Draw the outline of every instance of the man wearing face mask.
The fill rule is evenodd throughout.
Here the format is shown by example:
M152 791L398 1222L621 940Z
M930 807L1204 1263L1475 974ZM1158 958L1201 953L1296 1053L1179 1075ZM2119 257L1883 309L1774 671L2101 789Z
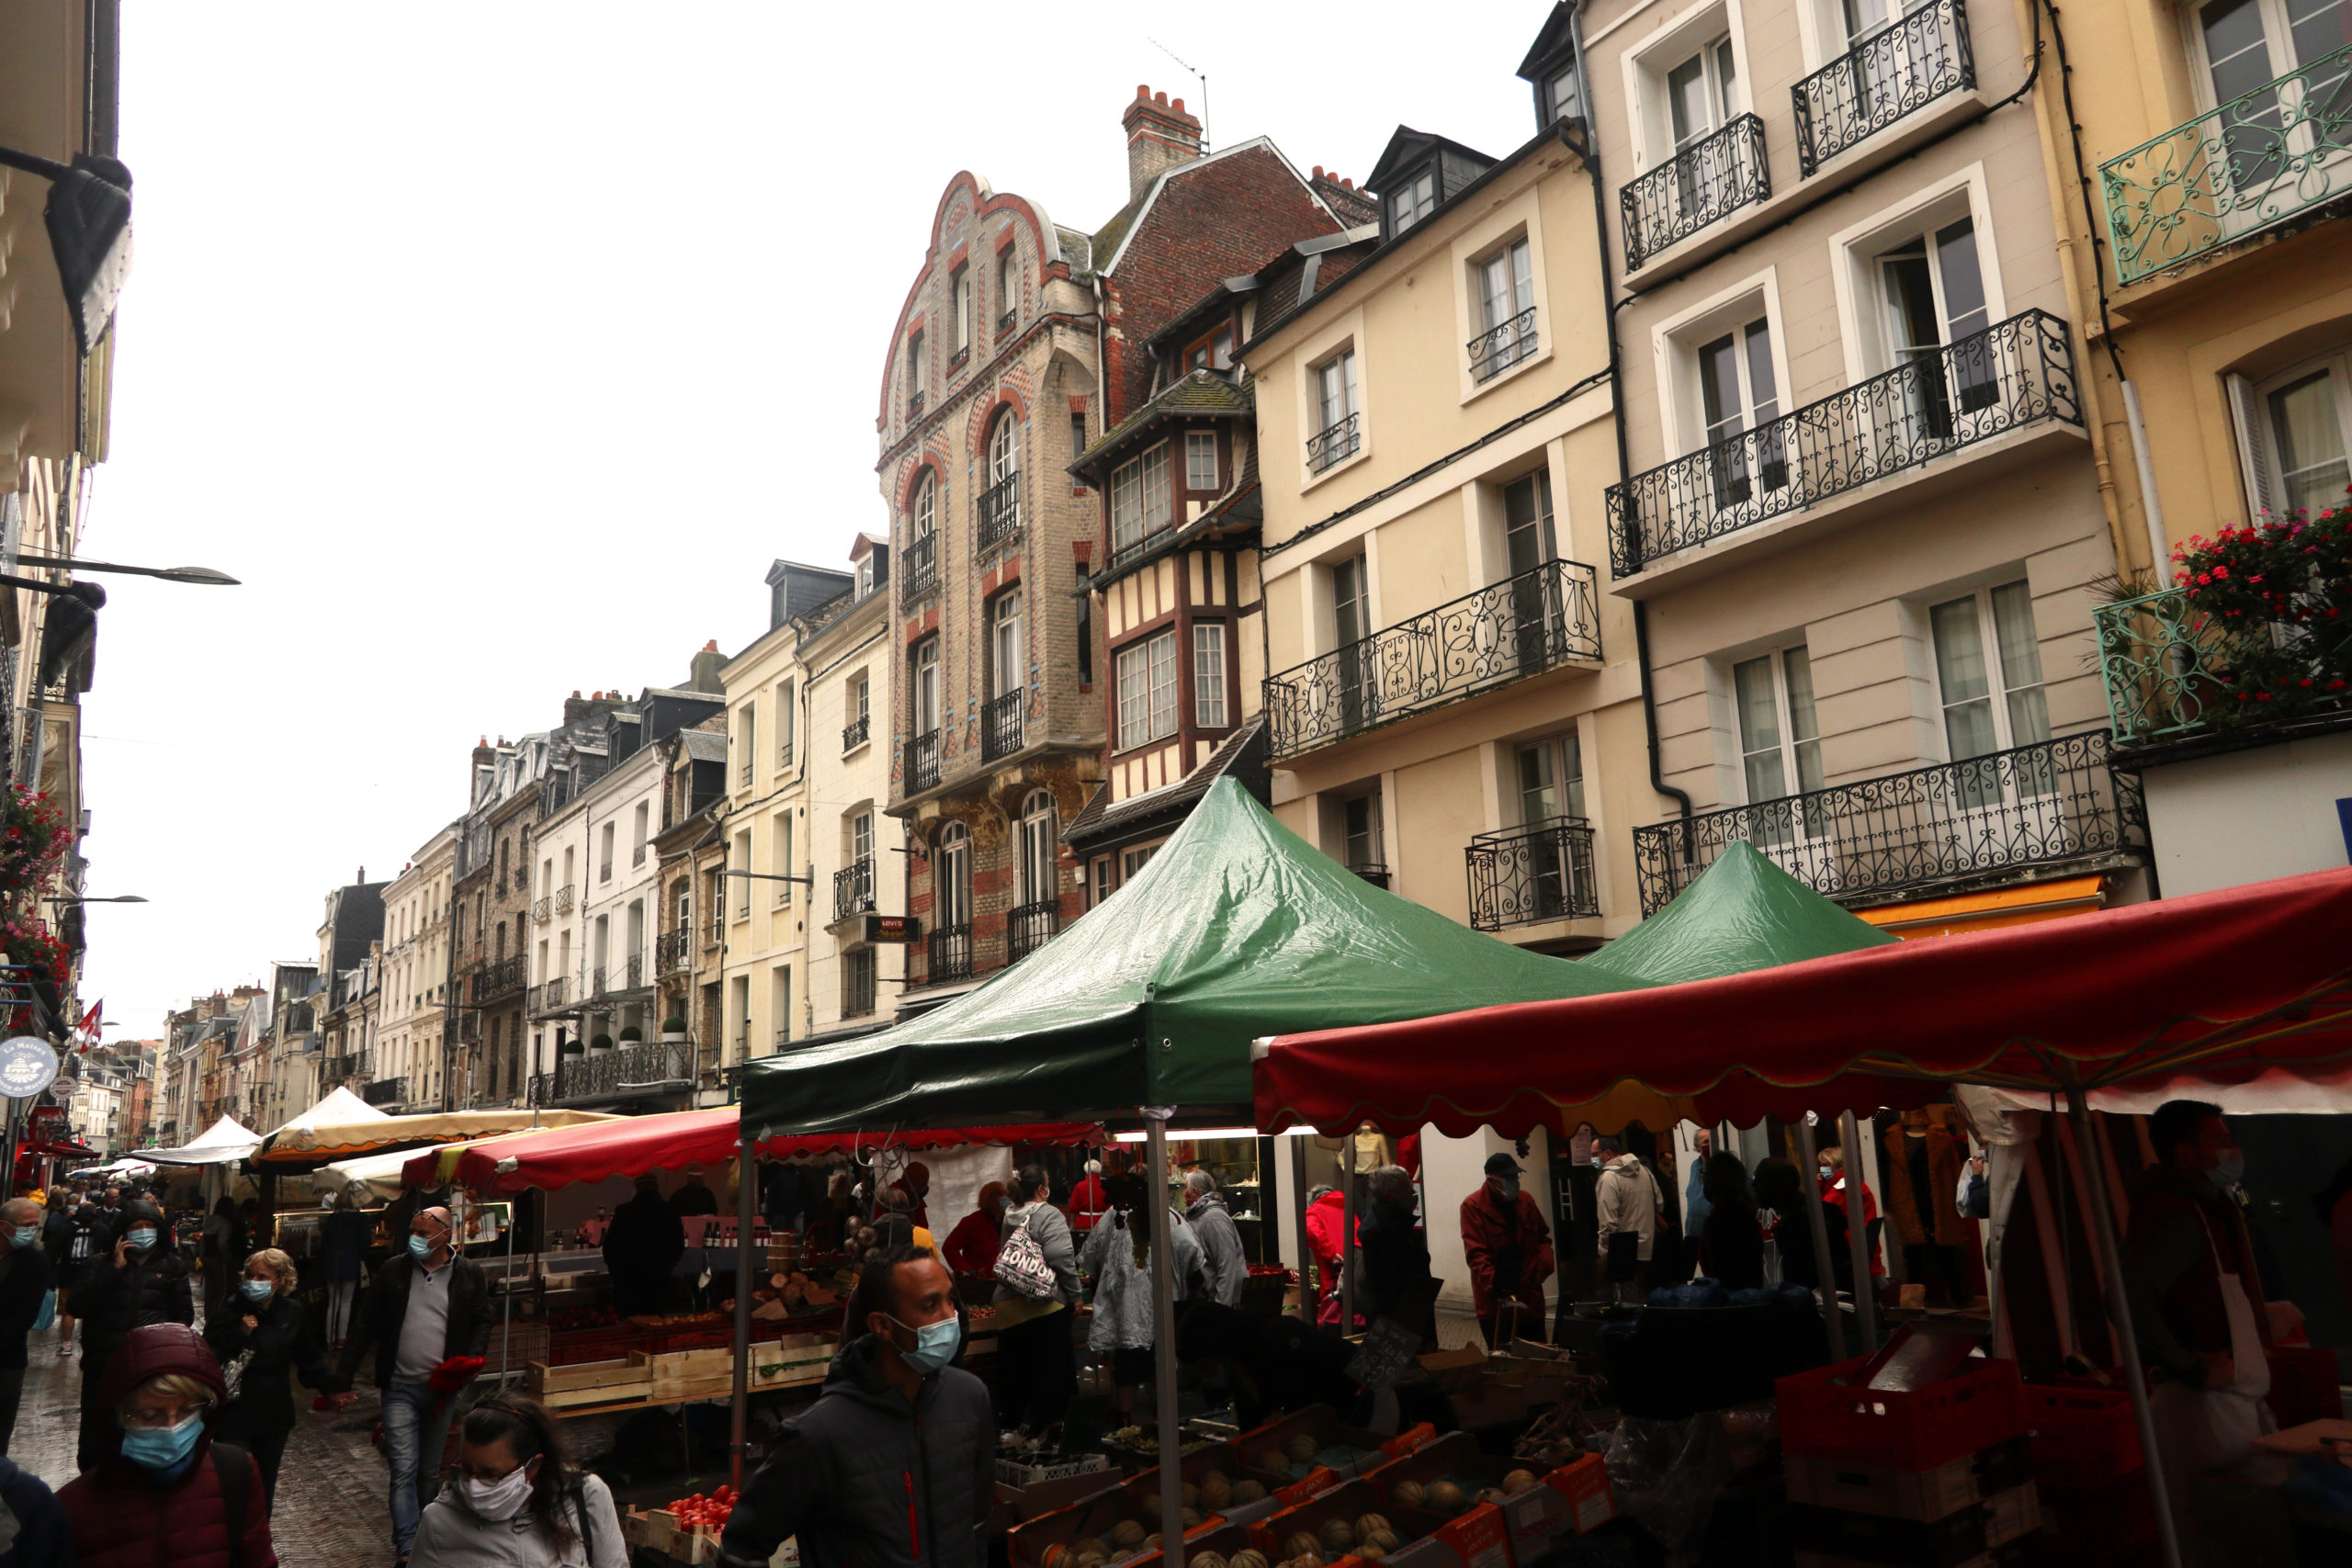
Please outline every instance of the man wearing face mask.
M1472 1275L1474 1306L1489 1348L1506 1334L1540 1339L1546 1329L1542 1283L1553 1274L1555 1258L1546 1221L1532 1197L1521 1189L1522 1168L1510 1152L1497 1152L1485 1162L1486 1182L1462 1201L1460 1218L1464 1257Z
M731 1515L720 1542L726 1568L760 1568L786 1539L797 1536L803 1568L984 1568L989 1560L987 1525L993 1494L996 1432L989 1392L977 1377L951 1365L960 1336L950 1275L934 1258L908 1247L885 1249L864 1266L844 1318L844 1339L814 1407L783 1426Z
M2140 1354L2156 1378L2150 1399L2166 1483L2185 1549L2195 1534L2186 1527L2190 1476L2244 1457L2257 1436L2276 1427L2265 1402L2271 1382L2267 1355L2269 1328L2253 1249L2234 1190L2244 1179L2244 1159L2217 1105L2177 1100L2160 1106L2151 1118L2150 1132L2156 1157L2132 1203L2121 1260Z
M390 1487L390 1503L395 1553L404 1561L413 1545L421 1512L437 1491L451 1398L481 1370L492 1321L485 1276L480 1265L452 1251L452 1217L447 1208L427 1207L413 1214L406 1247L376 1273L330 1384L337 1410L351 1403L348 1388L372 1342Z
M142 1199L124 1203L121 1227L108 1255L94 1268L88 1280L73 1293L70 1309L82 1322L83 1381L78 1464L86 1471L111 1450L110 1414L104 1393L107 1362L136 1328L160 1324L193 1325L195 1309L187 1265L167 1243L161 1210Z
M27 1365L27 1338L54 1282L54 1270L43 1243L44 1213L40 1206L20 1197L0 1205L0 1456L6 1455L16 1422Z

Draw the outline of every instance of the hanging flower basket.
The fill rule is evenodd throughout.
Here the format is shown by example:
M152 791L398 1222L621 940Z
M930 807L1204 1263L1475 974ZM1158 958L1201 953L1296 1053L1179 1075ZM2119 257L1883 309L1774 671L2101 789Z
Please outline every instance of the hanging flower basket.
M2225 725L2269 721L2341 708L2352 701L2352 507L2337 504L2311 518L2299 512L2283 518L2265 514L2249 526L2222 529L2211 539L2197 536L2173 551L2176 585L2201 622L2192 629L2213 650L2199 656L2219 687L2206 707L2214 723Z
M10 897L36 886L55 868L71 842L61 807L44 792L35 792L12 784L0 797L0 897Z

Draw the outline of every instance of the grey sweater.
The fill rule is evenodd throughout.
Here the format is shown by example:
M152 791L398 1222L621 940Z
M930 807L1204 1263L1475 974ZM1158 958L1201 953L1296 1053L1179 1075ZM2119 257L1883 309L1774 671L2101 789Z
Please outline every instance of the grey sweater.
M1025 1222L1060 1282L1059 1298L1067 1304L1075 1304L1080 1298L1081 1290L1075 1242L1068 1219L1049 1203L1039 1203L1008 1209L1001 1226L1007 1238ZM1000 1302L1017 1298L1017 1292L1000 1283L992 1299Z
M629 1557L612 1495L604 1480L589 1473L581 1477L578 1497L586 1516L584 1522L575 1514L571 1522L577 1540L569 1550L560 1552L530 1509L504 1521L484 1520L465 1506L456 1486L446 1486L421 1517L411 1559L413 1568L628 1568Z

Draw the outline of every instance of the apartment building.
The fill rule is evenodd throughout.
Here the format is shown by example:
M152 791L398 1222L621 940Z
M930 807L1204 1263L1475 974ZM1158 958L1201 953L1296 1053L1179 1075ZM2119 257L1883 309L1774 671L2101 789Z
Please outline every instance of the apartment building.
M377 1072L364 1094L368 1102L392 1111L441 1109L449 1062L444 1050L455 1044L448 990L451 976L449 942L451 886L455 876L457 829L454 823L433 835L385 890L385 944L379 983Z
M331 890L324 897L322 918L317 932L320 984L317 1007L322 1055L320 1093L339 1086L362 1094L373 1076L374 980L383 935L385 883L368 883L362 866L354 884Z
M727 803L729 763L726 722L716 717L659 741L664 768L662 830L654 839L662 927L655 944L656 1010L661 1019L660 1039L640 1049L650 1059L630 1068L630 1081L666 1082L683 1076L720 1104L723 1025L718 1014L718 923L703 910L702 886L713 885L726 849L721 825Z
M2092 634L2093 603L2121 558L2093 457L2065 264L2049 240L2059 181L2044 161L2034 104L2059 83L2025 9L1984 0L1934 0L1906 7L1805 0L1600 0L1556 9L1522 68L1544 111L1584 117L1599 152L1626 477L1609 490L1610 595L1634 607L1657 720L1656 784L1630 839L1643 910L1657 909L1730 842L1747 839L1815 889L1899 931L2045 917L2146 895L2146 823L2137 778L2114 765Z
M2352 6L2322 0L2120 1L2037 17L2052 43L2099 69L2076 73L2071 110L2051 96L2039 102L2046 159L2065 196L2054 212L2079 319L2091 335L2083 389L2132 570L2119 602L2099 607L2100 666L2119 758L2143 778L2161 889L2167 897L2346 863L2352 841L2352 624L2324 613L2344 592L2341 550L2318 581L2290 567L2278 574L2316 618L2281 613L2244 632L2195 580L2178 581L2172 552L2268 517L2285 525L2346 505L2352 427L2352 146L2342 105L2352 75Z
M899 650L893 644L899 628L885 570L888 543L863 534L852 543L852 589L798 616L798 660L803 671L808 753L805 789L807 825L797 852L810 882L792 892L807 898L806 968L792 1039L805 1043L866 1032L893 1021L919 952L917 946L876 943L868 919L876 914L909 910L926 919L913 886L918 863L907 851L912 834L903 822L894 828L884 813L891 794L890 752L876 731L888 721L884 701Z

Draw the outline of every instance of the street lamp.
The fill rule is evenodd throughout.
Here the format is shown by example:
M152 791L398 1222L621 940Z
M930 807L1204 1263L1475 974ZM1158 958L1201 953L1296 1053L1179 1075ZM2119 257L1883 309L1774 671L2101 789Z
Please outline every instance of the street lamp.
M0 145L0 164L49 179L52 186L44 213L54 258L82 355L87 355L110 326L116 302L130 265L131 250L131 177L126 166L111 157L76 152L69 164Z
M74 559L20 552L16 558L18 564L92 571L149 576L173 581L203 585L241 585L240 581L214 569L198 566L176 567L160 569Z
M151 901L144 897L134 895L102 897L75 896L48 896L44 901L54 904L69 904L81 905L101 903L126 904L144 904Z

